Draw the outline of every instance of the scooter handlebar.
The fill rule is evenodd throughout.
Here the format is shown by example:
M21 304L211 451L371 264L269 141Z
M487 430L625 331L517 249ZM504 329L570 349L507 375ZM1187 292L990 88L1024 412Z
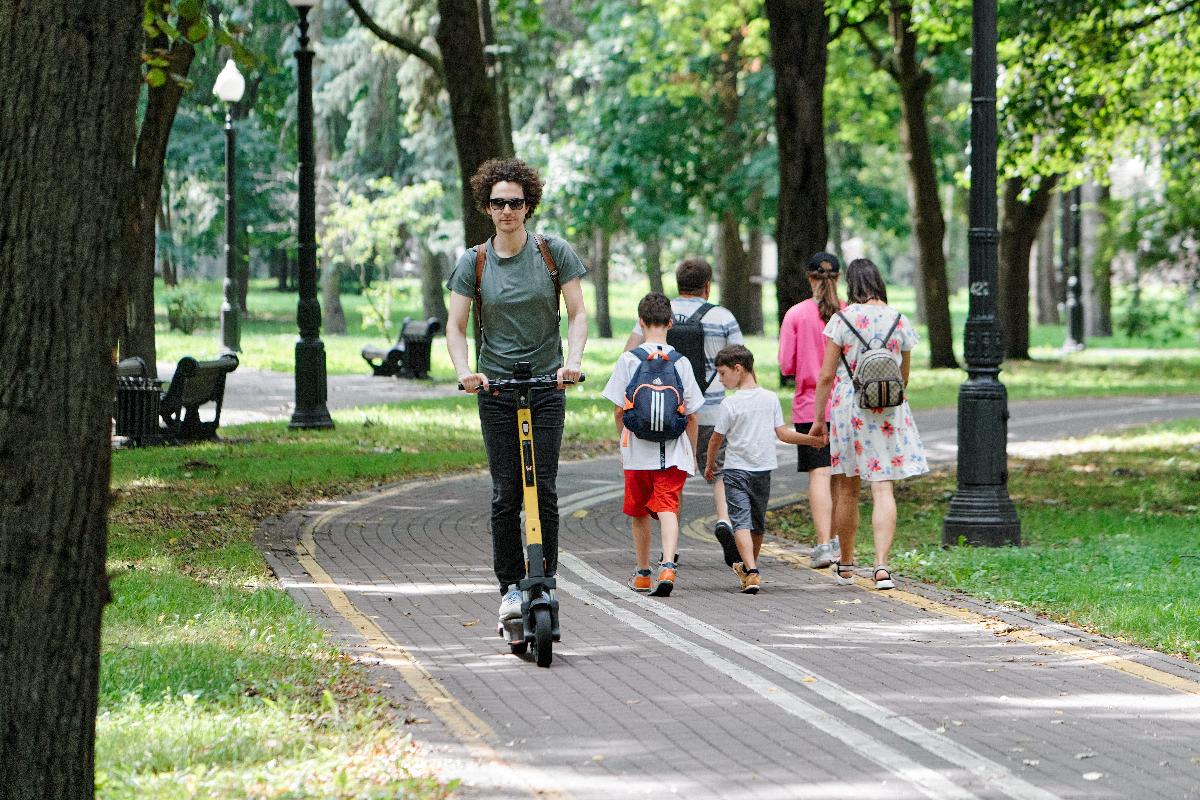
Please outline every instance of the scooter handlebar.
M558 379L556 373L539 376L535 376L528 379L504 378L489 381L489 388L498 390L528 387L537 388L549 388L558 386ZM577 381L563 381L567 385L585 382L585 375L581 372ZM460 390L465 389L461 382L457 384Z

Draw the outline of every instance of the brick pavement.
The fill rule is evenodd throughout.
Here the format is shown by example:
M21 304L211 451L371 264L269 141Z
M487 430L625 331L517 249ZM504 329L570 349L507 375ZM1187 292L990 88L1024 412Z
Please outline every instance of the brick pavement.
M480 473L398 486L307 509L263 530L268 557L284 586L323 619L347 648L375 666L380 683L406 702L424 758L444 775L463 778L462 797L613 798L673 795L700 798L1200 798L1200 673L1191 665L973 601L972 612L1005 620L988 626L969 613L834 584L828 572L805 569L795 547L783 543L764 559L764 592L741 596L714 543L699 524L683 540L679 588L667 599L640 597L623 586L632 564L627 522L620 512L619 466L611 458L560 467L562 640L547 671L513 656L494 632L496 598L486 517L491 483ZM1200 414L1200 397L1175 400L1098 400L1086 404L1022 403L1013 405L1012 444L1084 434L1118 419L1124 424ZM926 412L917 418L932 454L953 457L953 412ZM708 496L698 481L686 490L685 519L710 515ZM802 490L790 456L782 454L775 498ZM900 578L900 588L960 606L944 594ZM1158 683L1098 662L1101 658L1161 677ZM1086 658L1060 643L1091 647Z

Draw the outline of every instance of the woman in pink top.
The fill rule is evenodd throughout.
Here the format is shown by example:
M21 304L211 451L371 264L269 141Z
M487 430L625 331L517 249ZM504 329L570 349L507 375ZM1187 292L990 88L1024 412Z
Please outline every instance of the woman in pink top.
M803 434L808 432L815 417L814 408L817 383L826 347L823 330L836 311L845 306L836 295L840 266L837 256L820 251L810 258L807 269L813 297L796 304L787 311L781 324L778 356L782 374L795 376L792 416L795 429ZM809 472L808 494L817 542L812 554L812 568L824 568L831 564L838 552L838 540L832 536L831 460L830 449L827 444L824 448L797 446L797 470Z

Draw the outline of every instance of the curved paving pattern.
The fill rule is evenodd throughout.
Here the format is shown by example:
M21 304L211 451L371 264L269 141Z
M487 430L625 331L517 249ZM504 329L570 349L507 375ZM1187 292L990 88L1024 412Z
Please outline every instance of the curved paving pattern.
M563 635L549 671L510 655L494 631L495 593L486 516L491 487L484 473L406 484L310 508L263 529L268 558L286 589L323 619L350 651L375 667L381 685L406 702L423 755L445 777L462 778L462 797L917 798L1200 798L1200 668L1012 612L958 599L903 581L893 595L835 586L827 572L806 569L803 549L774 541L764 562L764 592L742 596L706 529L711 507L701 481L688 483L679 587L669 599L642 597L623 587L632 560L627 523L620 511L620 466L610 458L561 465L562 557L560 575ZM1014 403L1010 435L1014 450L1024 443L1090 433L1115 421L1131 424L1200 414L1200 397ZM925 412L917 419L931 453L940 460L954 457L953 412ZM777 500L804 488L788 453L773 490Z

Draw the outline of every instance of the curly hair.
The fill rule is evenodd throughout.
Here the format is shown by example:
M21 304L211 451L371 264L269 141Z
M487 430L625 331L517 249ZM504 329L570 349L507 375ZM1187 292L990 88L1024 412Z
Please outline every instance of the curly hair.
M493 186L500 182L511 182L520 184L523 189L527 212L526 219L532 217L542 197L543 183L537 171L523 161L516 159L492 159L483 163L471 178L472 194L477 207L482 213L487 214L488 204Z

